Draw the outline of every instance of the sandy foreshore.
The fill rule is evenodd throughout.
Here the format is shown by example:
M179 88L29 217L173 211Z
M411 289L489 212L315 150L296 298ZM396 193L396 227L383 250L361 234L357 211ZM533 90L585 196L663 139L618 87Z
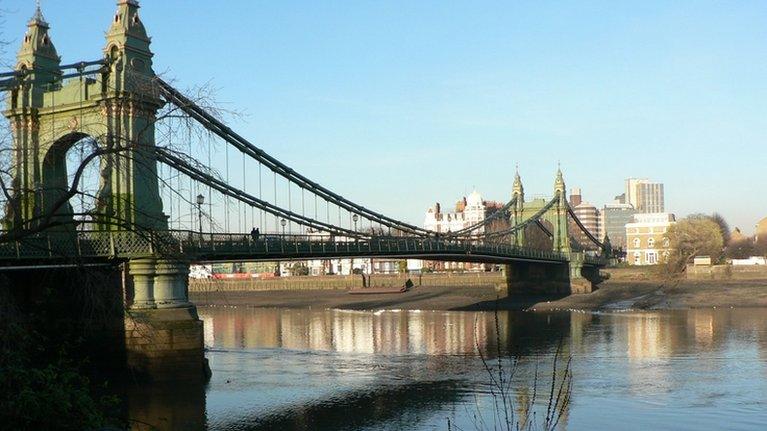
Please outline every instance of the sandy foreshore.
M748 307L767 307L767 280L610 280L603 283L592 294L574 295L561 298L514 294L500 299L493 286L451 287L420 286L404 293L353 295L344 290L325 290L219 291L214 288L205 292L191 292L191 299L198 305L235 305L249 307L312 308L326 309L331 308L361 310L395 309L446 310L491 310L495 309L514 310L528 309L535 310L579 309L584 310L633 310Z

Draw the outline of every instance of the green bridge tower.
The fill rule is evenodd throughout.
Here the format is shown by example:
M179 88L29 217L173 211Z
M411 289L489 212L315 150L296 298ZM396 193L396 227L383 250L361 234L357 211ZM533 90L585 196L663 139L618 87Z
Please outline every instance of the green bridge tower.
M92 215L94 228L103 231L156 232L169 230L160 197L155 148L155 125L158 111L165 104L157 93L149 37L139 15L139 6L137 0L119 0L106 35L102 61L69 65L79 71L67 78L39 6L30 21L17 56L16 70L20 73L20 84L11 90L4 115L9 119L13 135L12 198L8 205L5 226L8 230L26 231L45 230L60 235L74 234L76 226L70 201L72 197L66 165L67 153L76 143L88 138L96 146L94 163L99 163L99 186ZM129 364L156 379L203 375L202 322L198 319L195 308L188 300L188 281L189 263L174 256L143 255L129 260L126 286L129 309L126 324L126 344ZM102 66L96 73L83 73L86 67L94 64ZM152 353L144 350L149 345L154 346ZM148 344L144 337L152 338Z

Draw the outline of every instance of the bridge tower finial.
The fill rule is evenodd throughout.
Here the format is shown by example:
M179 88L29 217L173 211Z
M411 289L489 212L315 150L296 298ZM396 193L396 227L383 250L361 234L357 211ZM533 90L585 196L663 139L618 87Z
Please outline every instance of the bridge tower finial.
M560 163L558 161L558 166L554 188L555 193L557 200L555 207L553 208L554 216L554 222L553 241L554 251L563 252L570 252L570 246L568 226L567 215L567 208L568 208L566 192L566 187L562 172Z
M110 27L107 33L106 55L114 54L112 51L115 47L124 51L126 47L130 47L130 51L136 52L139 56L151 59L152 55L151 51L149 47L151 41L141 20L138 12L140 7L138 1L134 0L117 0L117 8Z
M519 164L517 162L515 168L515 176L512 189L512 198L517 200L512 208L510 216L512 225L516 226L523 220L524 206L524 190L519 172ZM524 233L523 229L519 229L514 232L513 240L515 246L522 246L525 244Z
M32 19L34 22L34 20L42 22L45 22L44 18L42 14L41 2L40 0L36 0L36 8L35 13Z
M33 70L48 71L49 74L58 69L60 59L48 33L49 25L45 20L43 16L40 1L37 0L35 12L27 25L28 28L17 56L17 68L25 67L29 70Z
M519 167L518 162L516 165L515 174L512 191L512 195L522 199L524 198L524 191L521 179L519 172Z
M565 184L562 173L560 164L558 162L558 167L555 182L555 192L560 192L563 196L565 193Z

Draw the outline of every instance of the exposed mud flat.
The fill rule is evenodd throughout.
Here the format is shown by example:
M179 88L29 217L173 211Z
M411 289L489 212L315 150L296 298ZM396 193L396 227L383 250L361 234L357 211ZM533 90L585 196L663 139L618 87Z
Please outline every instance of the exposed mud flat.
M623 280L605 281L591 294L551 297L517 295L501 298L492 286L480 287L416 287L405 293L390 293L363 295L349 295L346 290L237 291L220 291L192 292L191 297L194 302L203 306L229 306L295 308L329 308L363 310L395 309L420 310L465 310L469 311L501 309L508 310L565 310L570 309L593 310L651 310L666 309L767 307L767 280L674 280Z

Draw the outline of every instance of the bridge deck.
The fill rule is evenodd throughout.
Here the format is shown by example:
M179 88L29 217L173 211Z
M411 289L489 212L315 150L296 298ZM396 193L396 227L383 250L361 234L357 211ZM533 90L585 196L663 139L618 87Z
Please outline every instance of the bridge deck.
M147 233L125 232L88 232L53 233L0 243L0 266L32 261L85 261L124 260L145 257L161 257L199 262L234 261L258 261L300 259L322 259L352 257L420 258L432 260L450 260L495 263L518 261L532 261L554 263L564 263L570 259L567 254L502 244L486 244L474 241L452 241L430 238L379 236L361 240L314 235L264 235L255 240L246 234L215 234L184 231L168 231ZM586 264L600 265L598 258L586 256Z

